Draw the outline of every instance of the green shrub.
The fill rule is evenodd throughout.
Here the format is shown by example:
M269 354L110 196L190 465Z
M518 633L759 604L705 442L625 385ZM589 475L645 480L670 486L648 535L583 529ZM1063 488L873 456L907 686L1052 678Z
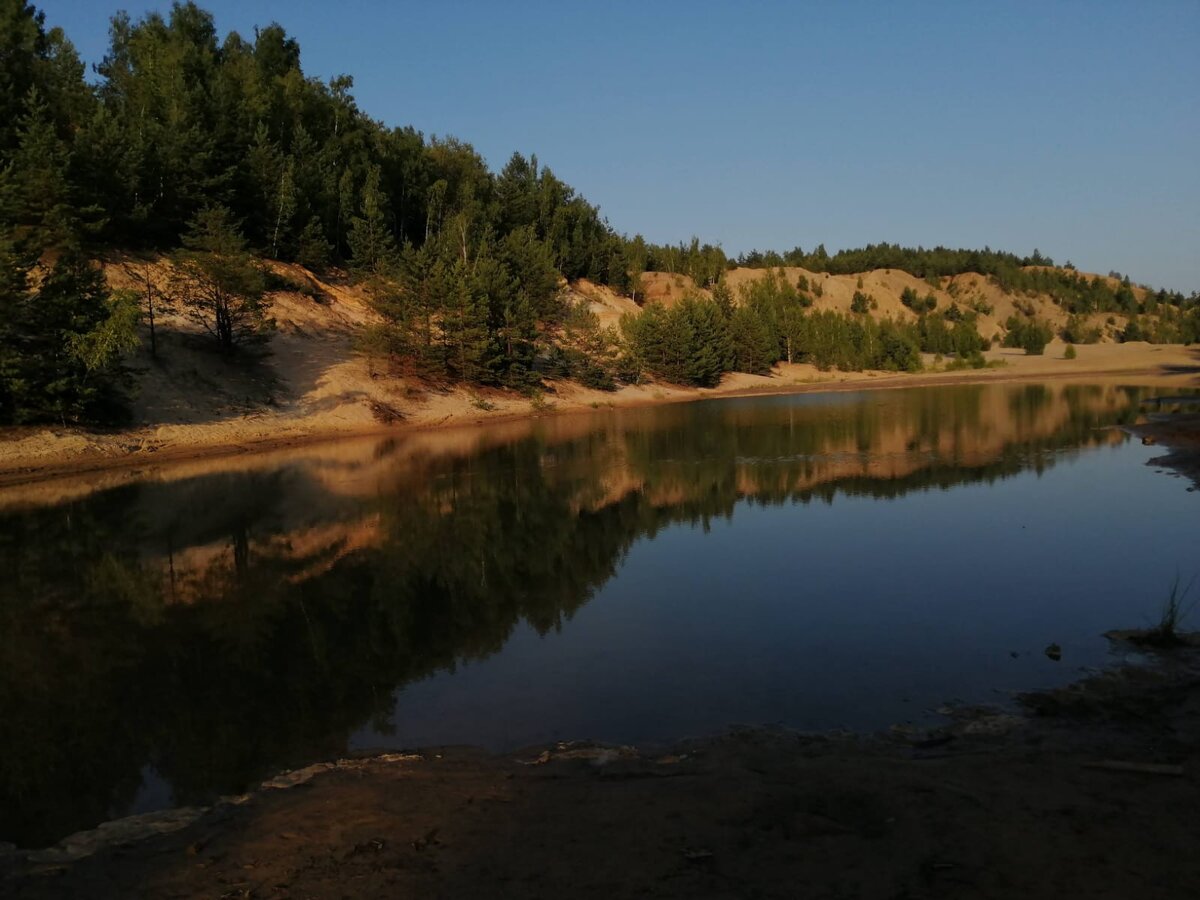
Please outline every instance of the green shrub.
M1088 344L1097 343L1101 337L1101 328L1088 325L1084 316L1071 315L1062 331L1063 340L1071 344Z
M901 303L919 315L931 311L936 307L937 301L933 295L929 294L924 297L919 297L916 291L912 287L907 287L902 291L901 298Z
M1147 340L1147 336L1144 332L1138 319L1135 317L1129 320L1125 328L1120 335L1121 342L1142 341Z
M1051 340L1053 333L1049 324L1036 319L1027 321L1014 316L1009 318L1006 324L1008 332L1003 342L1003 346L1023 348L1028 355L1043 355L1046 344Z

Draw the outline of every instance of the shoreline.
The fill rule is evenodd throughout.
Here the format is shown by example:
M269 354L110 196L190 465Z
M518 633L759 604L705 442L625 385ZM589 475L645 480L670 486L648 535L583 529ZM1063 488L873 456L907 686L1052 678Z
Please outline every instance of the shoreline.
M1082 895L1172 897L1200 873L1195 854L1178 854L1193 836L1192 811L1200 795L1200 712L1193 701L1200 684L1200 654L1194 648L1151 654L1149 665L1118 665L1059 688L1018 695L1015 708L966 706L942 710L946 724L869 733L807 733L780 727L746 727L647 749L569 741L499 755L468 747L433 747L335 759L276 774L244 795L112 821L41 850L0 849L0 882L30 897L212 896L215 888L236 896L335 896L352 882L357 896L393 895L397 887L430 896L464 896L488 883L501 898L566 892L581 897L621 896L636 886L658 884L657 896L705 896L732 882L764 888L801 881L831 889L856 881L853 861L868 853L879 863L878 884L864 896L906 896L918 885L931 895L959 895L964 882L987 896L1059 897L1066 879ZM622 858L622 873L604 873L603 860Z
M990 351L988 359L1005 361L1004 368L908 373L868 372L818 373L811 366L780 366L769 376L730 376L717 388L690 388L671 385L628 386L612 393L585 390L569 382L556 385L563 391L540 408L524 397L503 394L507 407L481 412L474 396L459 389L448 393L439 413L390 424L363 422L341 425L312 416L240 416L218 427L208 424L173 425L184 433L176 439L158 440L159 426L143 426L113 431L66 428L57 433L46 428L8 429L0 433L0 488L70 476L207 459L238 456L358 438L394 436L458 428L470 428L572 414L640 408L705 400L979 384L1138 378L1160 378L1171 385L1200 372L1200 349L1172 346L1140 347L1137 354L1112 351L1130 345L1110 345L1101 359L1065 361L1048 356L1028 357L1017 351ZM248 429L266 426L275 433L266 436L224 433L240 426ZM21 451L22 440L35 436L41 439L36 450ZM1157 352L1169 352L1162 361L1145 358ZM77 441L92 442L81 451Z

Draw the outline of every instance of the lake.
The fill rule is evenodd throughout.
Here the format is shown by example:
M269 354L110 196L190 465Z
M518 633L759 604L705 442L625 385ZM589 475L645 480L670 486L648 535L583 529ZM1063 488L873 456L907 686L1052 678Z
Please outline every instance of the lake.
M728 399L407 434L15 486L0 492L0 838L35 847L114 817L239 793L279 770L354 752L462 743L505 752L563 738L654 745L743 725L866 730L933 721L946 702L1006 704L1014 691L1064 683L1118 659L1101 632L1153 620L1178 569L1186 581L1200 556L1200 494L1185 480L1145 465L1162 450L1143 446L1117 427L1135 420L1142 399L1181 390L1053 383L1044 385L983 385ZM1043 652L1052 641L1063 648L1060 662Z

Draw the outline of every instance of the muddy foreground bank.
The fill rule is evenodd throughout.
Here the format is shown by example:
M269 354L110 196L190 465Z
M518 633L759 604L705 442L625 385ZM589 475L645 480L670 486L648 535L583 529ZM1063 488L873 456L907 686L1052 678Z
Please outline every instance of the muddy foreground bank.
M1200 877L1195 810L1200 809L1200 662L1194 649L1171 653L1161 665L1108 672L1064 689L1024 696L1019 710L957 710L945 728L868 737L748 730L655 751L567 744L500 757L455 747L314 766L267 783L261 791L212 808L177 831L99 850L76 860L59 851L4 855L0 894L34 898L174 897L317 898L366 897L810 897L851 898L1013 897L1166 898L1194 896Z

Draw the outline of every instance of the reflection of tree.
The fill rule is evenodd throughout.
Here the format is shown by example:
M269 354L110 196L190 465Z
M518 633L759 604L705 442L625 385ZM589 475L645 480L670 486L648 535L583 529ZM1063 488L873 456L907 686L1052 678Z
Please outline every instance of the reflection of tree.
M628 429L607 427L557 442L534 435L467 457L425 461L418 474L397 475L408 486L368 500L330 496L300 468L215 475L178 483L135 485L0 519L0 734L0 837L42 843L125 810L139 786L141 768L149 762L171 783L180 804L240 790L272 769L339 753L348 734L367 721L386 721L398 686L498 651L521 620L543 633L561 627L614 572L632 543L669 525L731 515L738 501L831 500L837 493L892 497L915 490L1004 477L1044 463L1046 451L1108 440L1096 428L1126 419L1136 395L1091 389L1004 393L1013 430L998 438L987 389L906 392L883 403L701 405L671 408ZM885 472L871 468L883 456L892 460Z

